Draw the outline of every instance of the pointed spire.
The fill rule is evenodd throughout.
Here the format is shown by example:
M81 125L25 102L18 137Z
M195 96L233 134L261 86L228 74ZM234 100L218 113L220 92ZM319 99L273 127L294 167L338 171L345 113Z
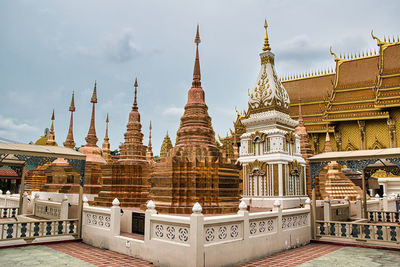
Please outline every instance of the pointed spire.
M197 25L197 29L196 36L194 41L196 44L196 55L194 67L193 76L192 88L200 88L201 86L201 75L200 70L199 55L198 46L201 41L200 39L199 30L199 25Z
M134 98L134 103L133 108L137 108L137 91L138 85L137 78L136 76L134 85L135 89Z
M154 162L154 159L152 149L151 136L152 124L150 120L149 133L149 144L148 142L146 157L147 161L152 162Z
M151 136L152 127L152 123L150 119L149 134L149 139L148 148L151 152L152 149Z
M55 141L54 123L55 117L55 112L53 107L53 110L51 118L52 122L51 125L50 130L47 141L46 140L46 145L55 146L57 145Z
M107 113L106 122L106 126L105 139L109 140L108 136L108 132L109 118L109 113Z
M325 141L325 151L323 152L331 152L333 151L332 148L330 140L329 132L329 128L327 124L326 138Z
M265 20L264 26L265 30L264 41L264 45L262 49L264 51L270 51L271 49L270 45L269 44L267 29L268 25L266 19Z
M70 113L71 112L69 129L67 137L64 143L63 142L64 147L70 148L72 149L75 147L76 143L74 142L73 131L73 113L75 112L74 97L74 92L73 90L71 102L69 109Z
M91 100L90 102L92 103L92 110L90 126L87 137L85 139L87 143L86 147L87 146L96 146L98 139L96 135L95 124L95 105L97 102L97 81L95 81L94 88Z
M111 153L109 140L108 133L109 119L109 115L107 112L106 123L106 128L104 140L102 146L103 157L107 163L111 163L112 161L111 157Z

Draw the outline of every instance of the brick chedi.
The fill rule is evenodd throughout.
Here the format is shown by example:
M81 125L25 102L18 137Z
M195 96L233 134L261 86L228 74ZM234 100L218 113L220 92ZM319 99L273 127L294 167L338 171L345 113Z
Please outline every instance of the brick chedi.
M45 170L46 182L40 191L47 192L72 193L79 193L79 186L80 176L72 166L68 164L66 160L62 158L58 158L57 160L53 161L49 167ZM62 145L73 150L76 144L74 140L73 133L73 114L75 111L74 96L73 92L69 109L71 114L68 133L65 141Z
M233 163L225 161L215 143L215 136L208 113L208 108L205 102L205 94L201 86L200 69L198 47L200 40L198 29L195 40L196 46L196 55L192 86L188 93L188 99L183 116L181 118L181 125L177 133L177 141L175 146L166 154L165 159L156 165L151 177L151 185L150 198L154 201L157 211L165 213L190 214L193 206L198 201L201 205L205 214L229 213L236 212L239 199L239 171Z
M97 85L95 81L93 93L91 100L92 106L92 111L90 125L87 137L85 139L87 144L79 149L79 153L80 152L86 155L85 177L84 192L86 194L98 194L100 190L102 183L102 172L100 167L107 163L102 156L102 151L97 145L98 139L96 135L95 124L95 105L97 102ZM79 184L75 185L78 186Z
M309 162L308 158L314 155L312 148L311 147L311 146L306 128L304 125L304 122L302 114L301 104L299 104L299 115L298 120L299 124L298 125L295 129L295 133L299 136L300 136L300 152L305 161L306 171L306 185L307 195L311 198L312 193L311 190L311 179Z
M27 172L26 177L26 184L25 189L29 194L33 191L37 191L41 190L46 183L46 171L52 163L48 162L43 165L38 167L31 171ZM55 142L54 119L55 121L54 108L51 119L52 121L50 131L46 128L45 134L39 139L34 143L37 145L42 145L57 146L57 143Z
M127 126L127 130L125 133L125 141L120 147L120 159L116 162L103 166L103 185L98 197L95 198L92 204L99 206L111 206L114 198L118 198L122 207L140 207L148 200L149 184L148 179L150 175L150 163L146 159L147 148L143 143L143 135L141 131L140 114L138 110L137 99L137 90L138 84L136 79L134 86L135 90L134 104L129 115L129 120Z

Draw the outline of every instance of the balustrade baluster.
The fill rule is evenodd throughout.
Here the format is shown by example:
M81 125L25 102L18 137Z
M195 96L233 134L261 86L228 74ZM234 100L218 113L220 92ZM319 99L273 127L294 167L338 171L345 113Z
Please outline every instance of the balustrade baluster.
M395 212L394 214L395 222L398 223L399 223L399 215L400 213L399 212Z
M378 217L378 222L382 222L382 212L378 211L377 213Z
M346 228L346 224L341 224L341 235L342 237L346 237L347 236L346 231L347 233Z
M52 225L51 227L52 222L46 222L46 235L51 235Z
M374 212L372 211L370 211L369 214L370 221L373 222L374 220Z
M394 241L396 242L397 240L397 235L396 228L395 226L390 226L390 233L391 239L389 240Z
M363 228L364 234L364 238L369 239L371 238L370 233L371 235L370 226L371 225L366 224L363 226L364 230Z
M13 224L7 224L8 228L7 226L7 234L6 238L9 239L7 238L11 238L13 237L12 233L13 235Z
M357 224L352 224L352 230L351 234L353 238L357 238L359 233L358 230Z
M392 212L386 212L386 222L391 222L391 215L390 217L391 213Z
M383 232L382 227L384 226L378 225L376 227L377 229L376 234L378 235L377 239L379 240L383 240Z
M21 223L21 232L20 237L26 237L26 232L27 228L26 230L27 223Z

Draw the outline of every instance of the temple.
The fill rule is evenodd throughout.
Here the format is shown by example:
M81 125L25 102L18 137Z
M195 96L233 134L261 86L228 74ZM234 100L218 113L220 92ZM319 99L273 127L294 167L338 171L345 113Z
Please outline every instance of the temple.
M197 202L201 204L203 213L210 214L233 213L237 211L237 204L239 200L239 170L232 162L224 159L219 149L216 145L215 134L212 128L211 119L207 112L208 108L205 102L205 93L202 89L198 46L200 42L199 27L195 38L196 48L196 54L194 67L192 87L188 92L188 99L177 134L176 145L167 152L168 148L164 149L162 159L155 167L150 180L151 184L150 199L152 199L157 207L157 212L166 213L191 214L193 205ZM171 146L167 139L168 144L163 147Z
M267 30L267 22L265 21L265 28L264 45L260 54L261 62L261 69L255 86L249 94L248 109L245 115L240 119L246 130L240 137L241 146L239 161L243 168L243 199L253 207L272 208L274 201L280 200L283 208L290 208L300 206L302 199L306 200L306 173L305 162L300 153L300 137L294 132L298 122L290 118L289 113L290 100L285 88L278 79L274 66L275 56L271 51Z
M290 98L296 100L301 99L304 124L307 130L312 148L315 154L323 152L325 140L326 124L329 128L329 132L333 135L332 145L333 151L339 151L398 147L400 140L399 128L400 124L400 46L399 40L395 41L393 37L383 41L371 33L373 39L377 41L378 51L368 51L356 54L338 56L331 50L335 65L334 70L319 71L305 74L298 74L283 78L282 83L286 88ZM299 115L298 111L299 101L291 103L289 110L292 118L297 119Z
M102 166L103 180L103 184L99 193L92 203L93 205L102 206L111 206L114 198L118 197L122 207L140 207L148 200L149 186L148 180L151 172L150 163L153 159L146 159L147 153L151 153L143 143L143 135L141 131L140 114L138 110L137 97L137 93L138 83L136 78L134 85L134 101L131 112L129 114L129 118L127 126L127 130L124 135L125 141L120 147L120 158L118 161ZM151 148L151 141L149 141L150 146Z

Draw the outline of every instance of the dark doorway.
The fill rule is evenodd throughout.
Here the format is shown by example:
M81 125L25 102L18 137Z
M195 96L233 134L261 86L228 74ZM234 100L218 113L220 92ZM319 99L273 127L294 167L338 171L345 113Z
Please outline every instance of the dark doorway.
M133 234L137 234L144 235L145 213L137 213L133 212L132 215L132 232Z

